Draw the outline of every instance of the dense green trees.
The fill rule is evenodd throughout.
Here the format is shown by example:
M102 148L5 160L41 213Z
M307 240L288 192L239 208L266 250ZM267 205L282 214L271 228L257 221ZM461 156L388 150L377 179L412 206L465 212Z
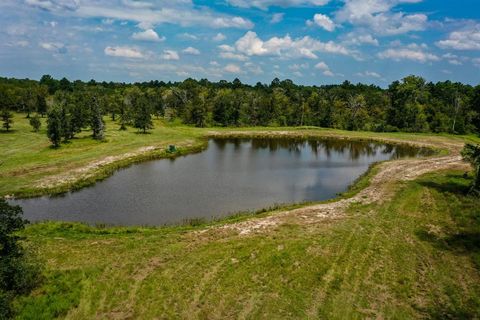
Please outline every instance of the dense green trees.
M47 75L39 81L0 78L0 107L11 111L24 112L27 116L34 112L42 115L48 110L58 108L63 140L69 140L84 129L90 129L94 138L103 140L104 130L103 117L108 115L119 124L119 130L126 130L129 125L145 133L153 127L152 117L162 117L167 121L179 120L198 127L215 126L316 126L352 130L424 132L445 132L457 134L480 132L480 88L448 81L428 84L422 77L410 76L392 83L386 90L374 85L354 84L347 81L339 85L309 86L297 86L290 80L274 79L270 85L258 83L254 86L243 84L237 79L231 83L223 80L215 83L204 79L200 80L188 79L182 82L170 83L155 81L131 84L107 82L57 80Z
M13 316L12 303L15 296L28 293L39 282L39 269L32 256L28 254L19 242L20 238L16 233L23 228L27 222L22 217L22 209L18 206L11 206L2 198L0 198L0 319L9 319Z

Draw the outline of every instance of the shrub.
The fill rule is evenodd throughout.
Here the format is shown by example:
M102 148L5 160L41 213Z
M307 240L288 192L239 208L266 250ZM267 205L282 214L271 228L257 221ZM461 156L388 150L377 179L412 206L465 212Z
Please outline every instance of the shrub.
M13 316L12 306L12 301L16 296L29 293L35 287L38 282L40 272L37 264L20 243L20 238L17 234L28 222L22 218L22 209L18 206L11 206L4 199L0 199L0 319L8 319Z

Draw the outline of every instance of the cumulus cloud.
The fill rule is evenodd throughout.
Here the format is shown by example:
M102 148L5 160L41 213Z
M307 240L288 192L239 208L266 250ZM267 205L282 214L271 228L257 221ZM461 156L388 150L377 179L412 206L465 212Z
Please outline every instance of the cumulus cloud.
M274 24L278 23L282 21L284 17L284 13L277 13L273 14L271 19L270 22L270 23Z
M331 32L335 30L335 24L328 16L321 14L315 14L313 18L313 22L312 20L307 20L307 25L312 26L312 25L316 25L326 30L327 31Z
M272 6L288 7L309 6L322 6L330 2L330 0L227 0L231 5L244 8L251 8L253 7L265 10Z
M392 12L391 10L398 5L404 3L417 3L423 0L345 0L345 4L336 14L336 19L340 22L347 22L353 25L370 29L376 34L385 36L402 34L414 31L421 31L425 29L429 18L424 14L419 13L409 14L402 12Z
M378 46L379 45L379 41L370 34L366 33L350 32L342 37L343 41L344 44L349 45L355 46L368 45Z
M315 67L316 69L323 70L328 70L330 69L328 65L324 62L320 62L316 64Z
M162 55L162 59L167 60L179 60L180 58L177 52L173 50L164 50Z
M222 33L218 33L211 39L214 41L218 42L222 41L226 39L226 36Z
M434 54L427 51L427 47L425 44L421 45L415 44L411 44L405 47L399 47L392 49L388 49L378 54L378 57L382 59L390 59L396 61L409 60L422 63L429 62L439 61L441 58Z
M114 47L108 46L104 49L104 53L109 56L128 58L139 59L145 58L145 57L144 53L137 48L133 47L123 46L116 46Z
M193 47L188 47L181 51L184 52L182 53L193 55L200 55L200 51L197 49Z
M136 40L145 41L159 42L165 40L165 37L159 37L159 35L152 29L147 29L147 30L140 32L135 33L132 35L132 39Z
M366 71L364 72L356 73L356 75L362 77L375 78L379 78L383 77L379 74L375 72L371 71Z
M444 49L465 50L480 50L480 24L476 24L469 26L462 28L464 29L454 31L449 34L447 39L439 41L435 44L439 47Z
M238 74L243 73L241 68L238 65L234 64L229 64L224 67L224 71L228 72L229 73L234 73Z
M183 39L192 40L196 40L194 41L198 40L198 37L195 35L188 33L184 33L177 36Z
M343 46L332 41L326 42L322 42L314 39L308 36L302 37L304 38L293 39L288 35L280 38L278 37L273 37L266 41L260 39L255 32L248 31L245 35L236 41L235 46L236 51L237 51L248 56L277 56L291 58L306 58L315 59L319 57L315 53L322 52L345 55L349 55L350 53L348 49Z
M46 50L57 53L63 54L67 52L67 50L64 44L63 43L55 42L42 42L38 45L40 45L40 47Z
M213 11L205 7L197 8L192 1L166 1L152 2L117 0L106 0L102 1L90 0L25 0L27 5L49 11L56 14L63 16L68 12L68 15L83 18L92 18L111 19L125 21L132 21L138 23L138 26L144 29L150 29L159 24L169 23L184 26L194 26L198 25L216 28L232 28L251 29L254 25L250 20L242 17L219 13Z
M220 52L219 57L223 59L233 60L242 61L247 61L249 58L246 56L245 55L232 52Z
M66 10L74 10L78 8L79 2L78 0L25 0L25 3L28 5L39 8L45 10L55 11Z
M329 66L324 62L320 62L315 65L315 69L316 69L321 71L323 75L330 77L334 77L335 75L335 73L331 71Z

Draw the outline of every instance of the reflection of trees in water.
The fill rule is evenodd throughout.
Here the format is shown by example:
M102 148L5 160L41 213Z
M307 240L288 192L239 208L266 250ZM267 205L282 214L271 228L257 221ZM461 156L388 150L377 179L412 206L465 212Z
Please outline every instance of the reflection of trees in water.
M406 145L402 145L386 144L378 142L366 141L353 141L338 139L320 139L288 138L257 138L251 139L240 138L236 139L214 139L213 141L219 149L223 150L228 143L233 143L235 150L239 149L242 143L250 142L252 147L252 153L256 150L269 150L272 154L281 148L297 155L300 155L302 150L308 146L313 154L318 157L319 153L323 151L327 158L331 157L333 152L341 155L346 154L350 160L357 160L363 156L374 157L379 154L391 155L392 159L407 157L412 157L422 155L431 155L431 150L424 148L418 148Z

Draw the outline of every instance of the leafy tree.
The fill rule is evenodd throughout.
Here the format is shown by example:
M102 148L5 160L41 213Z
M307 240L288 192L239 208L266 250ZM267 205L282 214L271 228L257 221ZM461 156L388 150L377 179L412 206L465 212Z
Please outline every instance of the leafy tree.
M37 114L30 118L29 122L35 132L38 132L41 126L41 122L39 117L38 114Z
M105 125L104 125L102 112L97 97L93 97L92 101L91 112L90 124L92 131L92 135L95 140L103 140L104 138L104 133Z
M3 123L2 126L7 132L10 130L13 123L13 115L8 109L4 108L0 114L1 119Z
M474 182L470 191L480 196L480 145L466 144L464 148L461 153L464 160L468 162L473 166L474 172Z
M19 242L20 238L16 233L23 229L27 221L22 218L22 209L18 206L10 206L5 199L0 198L0 319L8 319L14 316L13 312L12 303L15 296L29 293L38 283L40 279L40 270L38 265Z
M60 109L60 119L62 130L62 135L65 142L66 142L73 138L74 136L74 132L72 126L70 114L68 112L67 108L64 104Z
M121 101L119 105L119 111L118 115L120 127L119 130L123 130L121 131L127 130L127 125L130 124L131 120L130 111L127 104L126 105L125 101Z
M49 111L47 115L47 135L52 144L54 148L59 148L61 140L63 136L63 131L61 117L61 112L60 108L56 106Z
M145 96L141 95L136 98L135 102L134 107L133 123L134 127L140 130L144 133L153 128L152 115L152 109Z

